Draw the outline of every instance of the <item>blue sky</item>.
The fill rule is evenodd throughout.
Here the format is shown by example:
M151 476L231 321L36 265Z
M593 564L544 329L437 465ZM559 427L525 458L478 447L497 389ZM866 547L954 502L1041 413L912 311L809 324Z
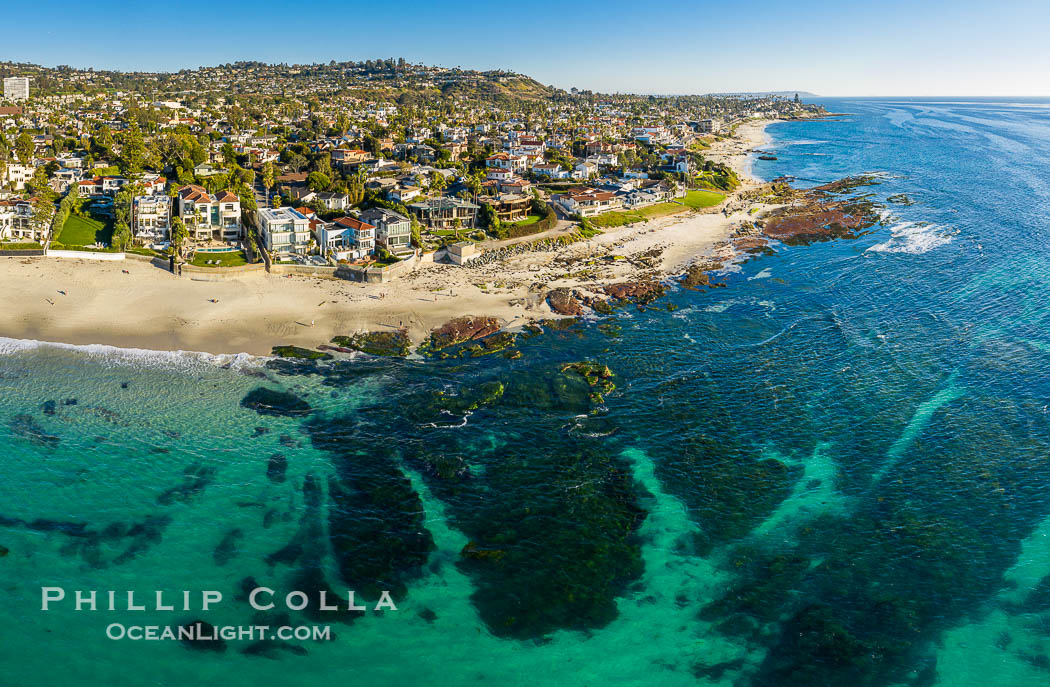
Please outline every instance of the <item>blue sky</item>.
M5 6L0 60L135 70L175 70L244 59L296 63L402 56L410 61L468 68L504 68L528 74L547 84L611 92L668 93L779 90L807 90L822 95L1050 95L1050 1L1006 0L994 3L971 0L863 0L792 0L620 2L526 0L522 2L341 2L322 0L300 3L230 0L224 3L37 0Z

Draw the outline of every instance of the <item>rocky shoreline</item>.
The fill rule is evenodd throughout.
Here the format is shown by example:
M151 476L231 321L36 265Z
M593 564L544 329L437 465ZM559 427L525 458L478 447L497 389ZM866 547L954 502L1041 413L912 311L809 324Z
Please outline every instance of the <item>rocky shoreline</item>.
M613 314L617 308L632 305L642 309L666 294L669 288L677 287L696 290L725 287L724 271L733 265L776 252L776 245L798 246L816 242L859 237L880 222L880 206L860 189L879 183L873 176L850 177L809 189L794 189L786 178L746 188L725 202L724 212L744 210L753 219L737 224L727 239L717 244L712 255L695 258L683 271L667 272L660 268L664 248L656 247L630 255L617 255L610 251L582 256L559 255L553 260L568 272L592 272L573 286L549 286L541 281L530 285L530 293L547 305L555 317L574 321L580 318L599 319ZM538 318L523 325L505 326L494 316L459 316L430 331L428 337L414 347L407 330L373 331L338 337L317 347L318 351L359 352L373 355L406 357L414 352L425 357L481 356L502 351L509 358L521 353L513 348L517 335L523 331L535 333L557 321ZM602 277L602 267L616 262L629 265L626 279L610 282ZM501 258L549 249L549 239L536 245L520 244L506 249ZM274 356L314 359L318 352L277 346L273 351Z

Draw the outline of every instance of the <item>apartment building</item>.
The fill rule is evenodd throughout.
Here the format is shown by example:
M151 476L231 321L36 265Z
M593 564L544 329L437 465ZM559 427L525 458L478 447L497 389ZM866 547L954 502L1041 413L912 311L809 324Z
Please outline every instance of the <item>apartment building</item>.
M3 82L5 99L15 101L28 100L30 92L30 79L27 77L6 77Z

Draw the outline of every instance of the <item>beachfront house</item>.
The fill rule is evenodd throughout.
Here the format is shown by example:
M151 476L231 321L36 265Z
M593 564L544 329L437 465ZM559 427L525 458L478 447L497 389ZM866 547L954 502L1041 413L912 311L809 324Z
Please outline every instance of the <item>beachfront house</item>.
M208 193L202 186L190 185L180 189L177 196L179 213L192 239L199 241L215 240L236 241L243 238L241 223L241 207L239 198L230 191L221 191L213 195Z
M421 201L408 206L422 224L432 230L447 230L457 228L473 228L479 206L468 201L453 197L440 197Z
M531 196L509 193L501 193L494 196L480 199L479 202L490 206L501 222L508 223L516 222L527 218L532 204Z
M33 222L34 212L32 200L28 199L20 199L11 201L0 201L0 240L12 242L35 242L42 243L46 240L49 229L45 227L40 227Z
M172 199L165 195L144 195L135 197L132 204L132 229L136 242L143 244L154 243L167 240L170 234L170 226Z
M325 255L330 255L337 260L358 260L366 257L372 253L375 247L376 227L369 223L349 216L336 219L330 224L320 226L318 230L319 243Z
M378 244L383 246L395 256L412 252L411 239L411 223L410 219L396 212L383 208L371 208L359 214L360 220L375 227L375 239Z
M583 217L592 217L607 211L618 209L623 205L622 199L614 193L610 192L591 190L572 191L554 196L554 202L560 205L566 212Z
M260 208L257 213L260 233L264 248L268 251L279 256L294 254L305 255L310 252L312 245L311 220L305 215L289 206L279 208Z

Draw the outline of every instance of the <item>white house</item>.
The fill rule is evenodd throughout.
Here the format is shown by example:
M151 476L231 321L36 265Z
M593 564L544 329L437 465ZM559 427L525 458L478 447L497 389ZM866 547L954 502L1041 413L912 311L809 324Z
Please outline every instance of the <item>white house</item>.
M598 173L598 167L595 163L584 161L576 165L571 176L575 179L585 180L597 175Z
M568 178L569 174L568 171L564 170L556 163L540 163L532 166L532 172L534 176L541 177L548 177L554 179Z
M132 229L135 239L141 243L153 243L167 240L170 235L172 199L165 195L143 195L134 198L132 208Z
M614 193L591 190L580 192L570 192L554 196L554 202L562 206L568 213L578 215L582 217L589 217L622 207L622 199Z
M420 196L422 192L420 188L412 186L402 186L390 189L387 194L387 198L392 201L406 203Z
M310 219L300 212L289 207L279 208L262 208L257 211L260 233L264 247L268 251L285 255L294 253L304 255L309 252L312 238Z
M354 260L363 258L373 252L375 248L376 226L352 217L340 217L330 224L321 226L318 231L320 246L326 255L331 254L337 260Z
M179 190L178 197L179 214L191 236L196 240L219 238L226 241L234 241L242 238L241 217L241 205L238 197L230 191L221 191L213 195L208 193L205 188L195 185L189 185Z

